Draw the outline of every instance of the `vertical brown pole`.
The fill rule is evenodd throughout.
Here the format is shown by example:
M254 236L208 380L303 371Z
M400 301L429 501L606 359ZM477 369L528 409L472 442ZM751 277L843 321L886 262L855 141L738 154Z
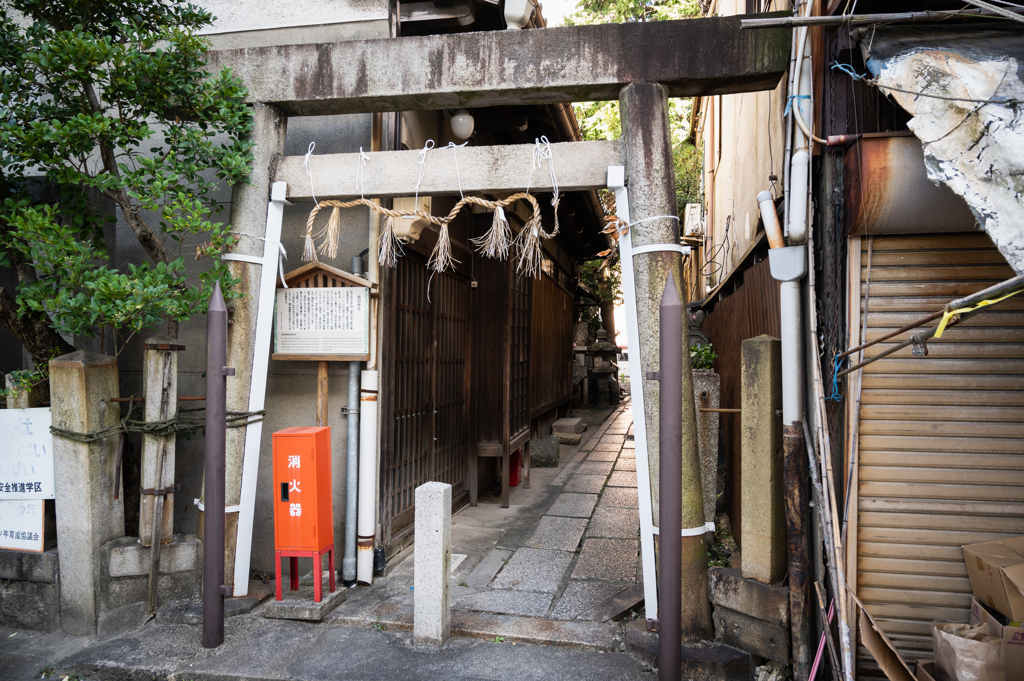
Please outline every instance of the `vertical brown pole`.
M317 371L317 399L316 426L326 426L328 419L328 373L329 363L326 361L319 361Z
M215 283L207 315L207 371L205 441L205 491L203 595L203 644L207 649L219 646L224 641L224 586L225 558L224 545L225 523L225 460L226 438L226 376L235 372L225 366L227 359L227 310L219 283Z
M659 681L679 681L681 656L681 593L682 581L681 558L681 465L682 430L681 420L675 418L661 418L659 425L660 471L658 603L659 633ZM682 407L682 354L681 345L682 323L682 309L673 276L670 272L660 304L660 367L659 371L660 389L659 401L661 415L677 415Z
M807 578L809 567L806 529L809 510L806 492L806 481L808 477L806 453L802 423L798 421L791 425L783 425L785 508L786 515L791 636L791 646L795 680L802 681L808 679L811 661L810 626L810 604Z

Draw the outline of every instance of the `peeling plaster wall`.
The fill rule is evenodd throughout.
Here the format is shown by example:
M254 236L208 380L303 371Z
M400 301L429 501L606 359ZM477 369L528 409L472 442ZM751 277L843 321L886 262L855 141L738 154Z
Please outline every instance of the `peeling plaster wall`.
M913 116L907 125L922 142L928 176L933 182L946 184L966 201L977 219L1017 274L1024 274L1024 109L1019 105L965 100L1024 100L1020 55L1001 50L1001 41L993 36L986 51L983 38L965 35L963 41L955 41L948 35L937 36L930 47L927 34L889 42L877 35L869 46L867 63L879 86ZM937 97L885 90L886 86ZM1017 27L1015 37L1020 44L1021 32Z

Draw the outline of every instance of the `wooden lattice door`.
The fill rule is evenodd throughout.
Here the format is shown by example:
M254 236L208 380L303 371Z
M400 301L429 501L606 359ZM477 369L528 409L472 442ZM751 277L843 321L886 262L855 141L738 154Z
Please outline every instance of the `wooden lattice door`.
M468 381L469 282L464 278L453 273L432 274L419 257L410 253L401 259L392 277L394 302L392 396L390 443L385 443L385 522L391 538L411 525L414 518L414 494L416 487L431 480L452 484L454 498L466 489Z

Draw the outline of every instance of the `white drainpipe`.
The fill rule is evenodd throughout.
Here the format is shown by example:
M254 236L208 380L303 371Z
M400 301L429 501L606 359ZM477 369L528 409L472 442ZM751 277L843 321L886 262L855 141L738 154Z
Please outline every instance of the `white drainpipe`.
M375 529L375 511L374 507L377 459L377 402L378 372L374 370L365 370L361 373L359 455L358 490L358 514L357 529L358 541L356 575L357 581L367 584L372 584Z

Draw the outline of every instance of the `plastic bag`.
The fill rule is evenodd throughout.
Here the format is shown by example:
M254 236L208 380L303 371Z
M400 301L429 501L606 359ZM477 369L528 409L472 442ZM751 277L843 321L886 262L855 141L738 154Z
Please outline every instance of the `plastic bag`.
M938 681L1006 681L1003 667L1004 643L1003 639L991 636L986 623L973 626L963 623L936 622L933 626L933 638L935 658Z

